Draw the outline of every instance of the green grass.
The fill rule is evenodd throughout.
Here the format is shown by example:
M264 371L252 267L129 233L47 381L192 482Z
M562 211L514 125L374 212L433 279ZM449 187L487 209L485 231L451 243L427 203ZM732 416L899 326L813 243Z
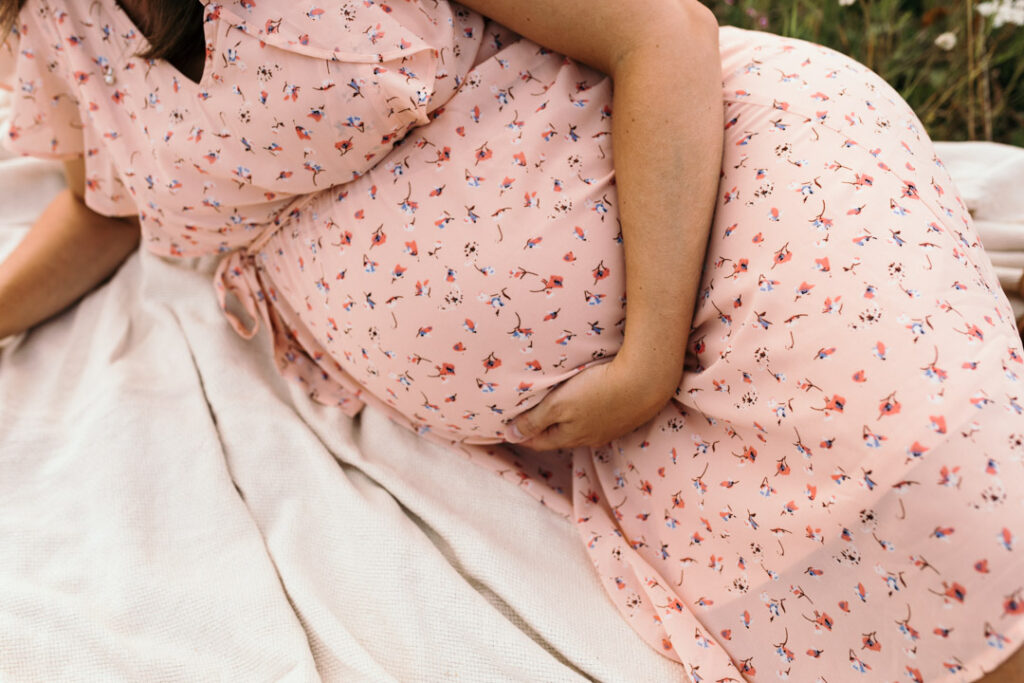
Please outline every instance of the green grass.
M992 16L985 17L977 11L979 0L857 0L845 7L836 0L703 0L717 15L720 23L781 34L822 44L846 53L871 68L893 85L916 111L934 140L990 140L1024 146L1024 27L1009 22L996 29ZM937 37L949 31L957 40L949 51L935 44Z

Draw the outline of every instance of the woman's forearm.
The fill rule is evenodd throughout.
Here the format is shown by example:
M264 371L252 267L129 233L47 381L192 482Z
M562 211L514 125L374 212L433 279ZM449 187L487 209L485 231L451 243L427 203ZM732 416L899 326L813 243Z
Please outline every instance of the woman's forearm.
M62 311L107 278L138 246L140 235L137 222L131 219L105 217L90 210L69 190L64 190L51 202L15 249L0 266L0 338L24 331Z
M626 264L627 313L625 341L618 358L641 372L650 371L664 394L678 385L717 193L723 142L723 117L717 25L709 11L686 12L683 27L653 32L652 38L621 57L613 73L613 152Z

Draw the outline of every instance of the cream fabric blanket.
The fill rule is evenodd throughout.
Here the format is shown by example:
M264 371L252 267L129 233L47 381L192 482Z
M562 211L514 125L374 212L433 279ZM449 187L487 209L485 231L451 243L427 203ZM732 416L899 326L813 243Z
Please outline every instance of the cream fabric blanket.
M271 363L266 329L249 343L236 336L221 316L210 280L214 259L171 262L140 251L73 309L9 343L0 354L0 681L256 681L684 681L682 668L653 651L625 624L599 584L573 525L513 485L457 454L420 440L368 408L354 421L311 401L280 379ZM996 145L947 143L939 148L977 218L1008 286L1024 266L1024 195L1012 188L1024 174L1024 150ZM0 157L0 259L7 254L62 184L58 164Z
M1024 270L1024 156L1024 149L1012 146L983 142L938 142L936 146L937 152L949 170L972 216L983 243L994 264L1001 283L1008 295L1017 317L1024 315L1024 303L1018 293L1018 285Z

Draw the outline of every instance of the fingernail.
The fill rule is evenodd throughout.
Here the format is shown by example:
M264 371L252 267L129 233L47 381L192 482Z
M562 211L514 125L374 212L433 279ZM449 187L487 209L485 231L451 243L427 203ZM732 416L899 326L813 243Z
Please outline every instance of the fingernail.
M508 425L507 431L508 441L511 443L518 443L526 439L524 436L513 422Z

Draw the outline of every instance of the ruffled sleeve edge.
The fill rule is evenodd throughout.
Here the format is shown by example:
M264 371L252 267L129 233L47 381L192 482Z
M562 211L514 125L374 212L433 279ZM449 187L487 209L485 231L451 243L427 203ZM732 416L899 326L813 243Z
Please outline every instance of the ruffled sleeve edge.
M224 6L219 6L220 17L252 38L283 50L325 60L372 64L385 62L411 55L423 50L433 50L433 48L419 37L413 36L409 46L382 52L352 52L310 43L304 43L300 40L291 39L279 33L269 33L259 30L254 31L249 25L249 21Z

